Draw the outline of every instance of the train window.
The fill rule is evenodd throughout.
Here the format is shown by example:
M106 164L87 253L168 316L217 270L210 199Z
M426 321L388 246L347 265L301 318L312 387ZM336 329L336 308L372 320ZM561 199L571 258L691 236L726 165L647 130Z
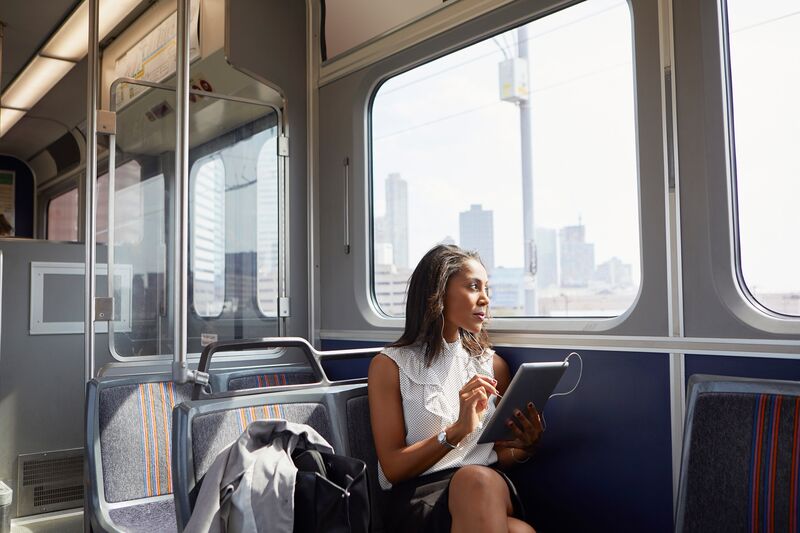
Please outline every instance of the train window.
M47 223L47 240L60 241L78 241L78 221L79 199L78 187L77 187L52 198L48 203L46 225Z
M262 314L267 317L277 317L278 286L279 243L278 200L278 171L277 138L273 128L269 136L259 151L256 170L257 180L257 197L258 201L257 214L257 297L258 305Z
M621 315L635 301L640 282L639 213L631 13L626 0L589 0L471 45L386 80L373 95L370 123L371 155L373 295L385 315L402 316L406 283L415 264L430 247L440 242L452 242L479 252L489 273L494 316L514 317L605 317Z
M277 318L279 233L278 222L278 164L276 128L270 125L262 130L268 119L260 119L254 123L244 127L233 137L236 142L197 160L192 168L191 183L191 249L194 308L200 317L218 317L227 306L234 314L249 314L249 302L254 302L260 315L269 318ZM240 273L235 286L226 286L226 267ZM223 138L217 142L224 144L230 142L231 138Z
M114 244L130 244L140 242L142 238L142 230L145 219L144 212L146 207L143 201L143 191L144 187L141 181L141 167L137 161L133 160L118 167L115 172L114 233ZM108 191L109 177L107 173L98 177L96 193L97 200L96 238L98 243L108 243Z
M800 52L800 13L794 0L781 0L765 3L755 3L745 0L727 0L727 48L730 121L736 201L736 217L738 240L738 268L743 287L758 302L771 311L785 315L800 316L800 280L797 275L800 265L800 247L792 244L800 230L800 220L796 215L796 200L800 195L800 162L795 153L800 141L800 103L796 97L800 86L800 63L796 60Z
M193 303L196 313L203 317L219 316L223 311L225 291L225 167L220 156L211 156L195 163L192 169L192 208L191 215L192 243L191 262L193 289Z

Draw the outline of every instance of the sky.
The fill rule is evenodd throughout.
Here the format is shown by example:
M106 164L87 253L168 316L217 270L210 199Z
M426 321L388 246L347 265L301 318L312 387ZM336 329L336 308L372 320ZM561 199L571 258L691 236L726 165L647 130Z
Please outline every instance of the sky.
M742 270L746 284L754 291L800 292L800 247L797 242L800 231L800 217L797 212L800 201L800 160L797 156L800 139L800 6L796 0L771 0L767 2L753 2L749 0L728 0L730 38L731 86L734 111L734 126Z
M640 275L638 183L631 24L628 2L617 0L589 0L528 24L529 40L535 226L557 228L583 221L598 264L614 256L632 264L636 281ZM373 109L373 176L375 215L385 213L383 182L388 174L397 172L409 183L410 261L413 265L430 246L450 235L458 243L458 213L477 203L494 212L495 264L514 268L523 265L519 113L515 104L499 101L498 65L505 55L516 56L516 29L389 79L378 91ZM755 291L800 291L800 247L796 244L800 226L797 206L800 195L800 158L795 157L800 143L800 60L800 9L795 0L728 0L730 43L742 268L748 286Z
M597 264L615 256L633 265L638 280L639 258L638 203L630 14L627 2L616 0L591 0L529 24L534 207L535 226L555 229L581 221L586 225L587 241L594 242ZM458 242L458 214L476 203L494 211L495 265L509 267L522 267L523 257L520 139L520 115L517 105L499 99L498 65L506 55L517 56L516 29L390 79L378 91L373 109L374 198L377 217L385 210L383 181L389 173L398 172L409 183L410 259L412 265L431 246L449 235Z

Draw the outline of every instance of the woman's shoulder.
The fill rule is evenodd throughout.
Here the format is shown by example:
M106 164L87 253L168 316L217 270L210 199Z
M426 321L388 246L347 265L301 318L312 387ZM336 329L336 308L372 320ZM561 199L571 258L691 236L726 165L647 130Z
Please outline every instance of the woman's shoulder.
M402 360L412 360L414 361L422 356L422 350L419 345L413 344L415 345L398 346L390 345L384 347L381 351L382 354L395 361L399 366L401 361Z
M435 373L425 364L423 347L418 344L403 346L388 346L383 348L381 353L393 361L397 366L402 374L412 381L419 384L429 384L438 383Z

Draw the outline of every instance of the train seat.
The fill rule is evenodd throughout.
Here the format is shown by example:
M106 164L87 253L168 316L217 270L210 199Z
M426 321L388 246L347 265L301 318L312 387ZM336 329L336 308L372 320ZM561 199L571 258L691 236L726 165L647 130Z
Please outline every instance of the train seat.
M797 528L797 475L800 456L800 382L699 375L690 378L683 445L675 529L679 533L689 532L763 530L789 531Z
M267 392L243 396L186 402L176 408L173 415L172 453L175 488L175 502L178 528L183 529L188 522L198 482L204 475L219 452L237 439L250 421L260 418L283 418L293 422L305 423L315 428L333 447L336 452L362 459L366 462L370 473L369 485L372 492L379 491L373 481L376 474L377 460L372 442L365 382L314 386L301 389Z
M191 397L191 385L175 385L161 376L133 376L92 379L87 386L87 420L86 449L89 479L86 509L90 512L93 529L97 531L164 531L175 530L170 438L173 407Z
M86 410L87 421L86 450L89 476L87 506L95 531L174 531L176 527L173 493L174 482L171 462L172 411L175 406L191 398L192 385L177 385L157 375L96 378L88 383ZM226 387L245 388L315 381L315 376L309 367L289 368L277 366L230 373L225 382Z

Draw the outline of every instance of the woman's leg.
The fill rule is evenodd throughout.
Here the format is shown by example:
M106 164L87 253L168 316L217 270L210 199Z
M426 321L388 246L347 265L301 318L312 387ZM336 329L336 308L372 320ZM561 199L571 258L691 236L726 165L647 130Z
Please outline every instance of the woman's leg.
M477 465L469 465L461 468L453 475L449 487L449 508L452 519L452 531L461 533L478 532L504 532L509 531L509 517L514 513L507 484L497 472L488 467Z
M507 518L508 522L508 529L509 533L535 533L535 530L530 525L523 521L510 516Z

